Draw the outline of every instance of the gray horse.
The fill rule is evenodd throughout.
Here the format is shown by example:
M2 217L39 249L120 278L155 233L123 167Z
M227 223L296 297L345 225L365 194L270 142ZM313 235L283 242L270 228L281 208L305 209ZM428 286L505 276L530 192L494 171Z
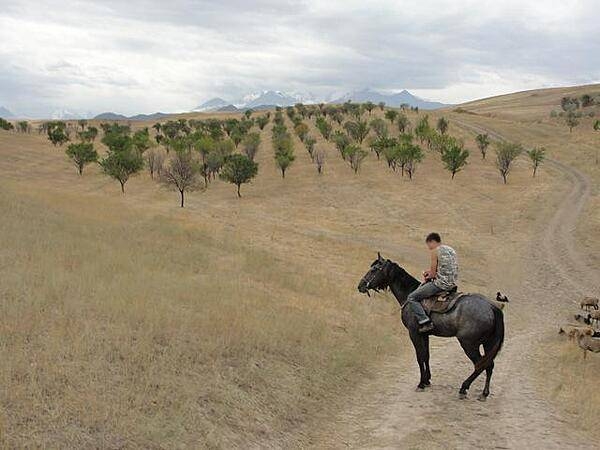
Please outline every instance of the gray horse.
M466 354L474 365L474 372L463 382L459 392L460 398L466 398L467 392L474 380L485 370L486 374L485 386L478 400L485 401L489 395L490 383L494 366L494 359L501 349L504 339L504 321L502 311L480 294L469 294L462 297L451 311L442 314L432 313L431 318L435 326L432 335L444 337L456 337ZM405 308L408 294L418 287L420 283L395 262L383 258L378 253L378 258L372 263L370 269L361 280L358 286L359 292L368 294L369 290L379 291L389 288L396 298L402 309L402 321L408 331L415 349L420 371L420 379L417 390L423 390L430 385L431 374L429 364L429 335L418 333L418 324L410 308ZM484 347L484 356L480 352L480 346Z

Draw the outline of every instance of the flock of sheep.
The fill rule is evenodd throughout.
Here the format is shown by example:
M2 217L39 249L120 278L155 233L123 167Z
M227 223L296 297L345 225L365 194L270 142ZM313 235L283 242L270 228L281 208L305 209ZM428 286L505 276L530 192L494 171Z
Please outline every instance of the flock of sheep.
M579 313L575 315L575 320L581 324L571 324L563 326L559 329L559 334L564 334L568 336L570 340L576 340L580 348L583 350L585 359L588 351L596 353L600 353L600 331L597 330L598 325L600 325L600 311L599 307L600 299L592 297L584 297L580 304L581 309L585 313Z

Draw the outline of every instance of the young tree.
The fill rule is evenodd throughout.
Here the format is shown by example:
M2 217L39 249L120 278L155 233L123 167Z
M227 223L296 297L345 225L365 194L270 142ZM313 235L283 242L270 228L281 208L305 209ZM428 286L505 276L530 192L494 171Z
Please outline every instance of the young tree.
M253 110L252 109L248 109L244 112L244 117L245 115L246 119L249 119L250 118L253 112Z
M133 134L132 139L132 143L134 148L141 154L142 154L151 147L152 143L150 137L148 128L145 128L138 130Z
M369 101L367 101L367 102L363 104L364 107L368 112L370 116L372 112L375 107L375 105L373 102Z
M329 140L331 134L332 128L331 124L323 117L318 117L316 120L316 126L319 130L323 137L327 140Z
M258 151L260 143L260 134L252 132L247 134L244 138L242 142L242 150L245 155L253 162Z
M316 143L316 139L308 134L304 140L303 142L311 159L311 161L314 161L314 147Z
M388 135L388 128L386 123L384 119L379 118L375 118L370 121L370 126L373 131L378 138L383 137Z
M154 179L154 174L161 175L162 170L164 163L166 157L164 151L159 148L152 148L144 154L147 164L148 169L152 179Z
M490 145L490 140L488 134L483 133L485 134L477 134L476 139L477 145L482 155L482 159L485 159L488 146Z
M161 172L161 182L167 186L174 188L180 193L180 207L184 208L184 202L185 192L199 190L205 188L205 185L200 177L201 167L198 161L195 160L190 150L185 151L176 151L171 157L167 165Z
M293 144L292 140L288 136L283 138L278 139L274 142L275 154L275 160L277 165L281 171L282 175L282 178L285 178L286 171L293 162L295 158L293 151Z
M120 182L122 193L126 193L124 187L130 176L140 171L143 167L143 156L131 148L124 150L110 150L107 154L105 158L99 161L104 173Z
M392 126L394 122L398 116L398 112L396 110L390 109L385 112L385 118L391 121Z
M88 125L88 121L85 119L79 119L77 122L78 125L81 129L81 131L84 131L86 126Z
M369 132L369 126L367 122L362 120L355 121L349 121L344 124L344 127L349 135L357 142L361 144L367 136Z
M340 154L344 159L344 154L343 152L345 147L349 145L351 143L349 138L348 135L339 130L337 130L333 135L332 139L337 149L340 153Z
M456 173L458 172L467 165L467 160L469 156L469 151L465 149L460 143L453 141L442 151L441 158L444 164L446 169L451 172L451 178L454 179Z
M358 145L354 144L350 144L345 147L343 151L344 160L348 161L355 174L357 173L363 161L369 153Z
M12 123L3 118L0 118L0 129L7 131L14 129L14 127Z
M420 141L422 143L427 140L428 140L431 135L431 128L429 124L429 118L427 114L418 121L416 126L414 130L415 135Z
M55 146L61 146L69 140L69 135L67 130L66 123L61 121L57 121L53 122L49 122L47 125L47 133L49 141Z
M268 117L265 115L261 116L259 116L256 120L256 122L260 130L263 130L265 126L269 123L269 117Z
M31 131L31 127L28 121L20 121L17 123L18 129L21 133L28 133Z
M98 134L98 130L95 126L91 126L86 129L86 130L78 132L79 139L83 142L94 142Z
M520 144L505 142L497 142L496 152L497 158L496 165L502 177L505 185L507 182L507 178L512 166L512 164L517 157L522 153L523 149Z
M241 197L240 189L242 184L249 183L256 175L258 171L258 164L246 156L238 154L233 154L226 158L220 174L220 178L237 186L237 193L238 197Z
M413 144L409 142L404 142L400 147L400 152L399 158L403 166L403 171L405 170L409 174L409 178L411 181L416 170L417 165L424 160L424 154L421 148L417 145Z
M574 112L570 111L569 111L566 116L565 121L567 125L569 128L570 133L572 133L573 128L579 125L579 121L577 116Z
M82 142L80 143L70 144L66 150L66 154L73 162L76 166L80 175L82 175L84 166L98 160L98 154L94 148L92 143L86 143Z
M304 123L300 122L294 127L294 131L301 141L304 141L309 132L309 130L308 126Z
M382 101L378 103L378 105L381 111L384 111L385 107L385 102Z
M439 132L443 135L445 135L448 129L449 124L448 120L443 117L440 117L438 120L437 124L437 128Z
M406 115L407 114L401 113L398 116L397 120L398 128L400 133L406 133L408 130L410 126L410 121Z
M537 148L534 148L526 152L532 162L532 166L533 172L532 176L535 177L539 167L543 162L545 158L545 148L541 147Z

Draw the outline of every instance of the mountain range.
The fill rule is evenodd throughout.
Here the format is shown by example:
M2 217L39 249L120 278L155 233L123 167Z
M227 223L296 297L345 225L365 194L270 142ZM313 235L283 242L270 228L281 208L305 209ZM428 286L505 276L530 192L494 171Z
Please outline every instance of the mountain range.
M111 120L115 121L120 120L129 120L136 121L151 120L155 120L163 118L168 116L170 114L158 112L151 114L139 114L131 116L127 116L111 112L104 112L93 117L94 120Z
M14 118L15 116L11 111L4 107L0 106L0 117L4 118L5 119Z
M213 98L196 107L193 111L198 112L231 111L243 109L261 109L272 108L276 106L291 106L297 103L311 104L320 103L329 103L338 104L350 101L361 103L369 101L376 103L384 102L387 106L398 107L405 104L422 109L438 109L449 105L438 102L426 100L416 96L405 90L398 93L386 94L367 88L362 90L351 92L330 100L319 98L312 94L293 93L289 94L279 91L268 90L257 94L249 94L238 100L227 101L219 97Z

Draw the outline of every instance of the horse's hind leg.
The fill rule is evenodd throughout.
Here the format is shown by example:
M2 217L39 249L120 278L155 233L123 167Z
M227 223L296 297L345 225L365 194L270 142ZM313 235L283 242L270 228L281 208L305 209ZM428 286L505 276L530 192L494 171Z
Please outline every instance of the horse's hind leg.
M492 360L489 365L486 369L486 379L484 388L480 396L479 395L479 400L484 401L486 400L490 393L490 384L493 372L494 364ZM493 345L492 343L484 343L484 349L486 354L492 351Z
M426 386L430 386L431 375L429 362L430 358L429 337L429 335L425 335L423 341L424 339L425 352L424 356L425 372L425 376L424 381Z
M479 350L479 344L477 343L466 342L460 341L461 346L471 361L472 361L475 366L482 356ZM474 380L480 375L481 371L475 369L471 375L462 383L459 393L460 398L466 398L468 389Z

